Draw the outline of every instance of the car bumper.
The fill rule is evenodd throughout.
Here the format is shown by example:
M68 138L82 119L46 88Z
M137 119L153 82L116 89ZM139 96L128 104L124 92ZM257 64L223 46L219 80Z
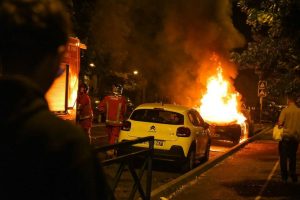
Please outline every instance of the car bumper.
M212 140L213 139L224 140L231 140L238 139L240 138L242 134L242 130L240 125L236 124L237 125L220 126L215 126L214 134L211 135Z
M175 146L175 145L171 147L170 150L166 150L156 149L153 150L153 159L161 160L174 161L182 161L186 159L183 149L181 146ZM128 147L125 149L119 149L118 151L118 155L120 155L129 154L140 150L144 150L148 148L131 146L132 147Z

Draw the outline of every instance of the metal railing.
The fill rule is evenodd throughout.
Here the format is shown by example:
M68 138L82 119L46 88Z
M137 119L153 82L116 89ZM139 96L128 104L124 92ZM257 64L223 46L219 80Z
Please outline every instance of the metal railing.
M111 188L114 193L121 179L121 177L127 166L130 173L134 181L134 183L128 199L133 200L138 189L140 196L143 200L150 200L151 195L152 175L152 163L153 157L154 139L153 135L148 137L140 138L135 140L127 141L111 145L100 147L96 147L95 149L97 153L105 153L112 150L117 152L115 157L107 159L101 161L102 167L109 166L115 164L119 164L117 172L114 178L112 183ZM133 145L141 143L147 143L149 144L149 148L139 150L131 151L128 153L123 153L132 148ZM134 166L133 161L137 159L135 158L143 156L143 162L141 167L138 173ZM142 185L141 180L146 169L147 168L146 182L146 186L145 191Z

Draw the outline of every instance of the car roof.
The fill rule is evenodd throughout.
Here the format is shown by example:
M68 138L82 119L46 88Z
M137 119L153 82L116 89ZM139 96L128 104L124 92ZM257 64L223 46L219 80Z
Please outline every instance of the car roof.
M192 108L185 106L175 104L171 104L155 103L144 103L146 104L142 104L138 106L137 106L135 110L140 109L156 109L154 108L160 109L164 109L166 110L175 112L184 113L187 111L192 109Z

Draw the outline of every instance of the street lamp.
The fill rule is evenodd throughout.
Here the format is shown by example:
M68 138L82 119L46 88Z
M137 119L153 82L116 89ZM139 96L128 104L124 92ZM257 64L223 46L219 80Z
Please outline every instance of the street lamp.
M133 73L134 75L138 75L139 71L138 73L138 70L134 70Z
M90 63L89 66L93 68L95 67L95 64L94 63Z
M138 70L135 70L132 72L134 76L136 76L135 80L138 81L139 85L140 83L141 93L139 96L141 95L141 102L144 103L145 101L146 91L146 87L147 83L145 79L141 73L140 75Z

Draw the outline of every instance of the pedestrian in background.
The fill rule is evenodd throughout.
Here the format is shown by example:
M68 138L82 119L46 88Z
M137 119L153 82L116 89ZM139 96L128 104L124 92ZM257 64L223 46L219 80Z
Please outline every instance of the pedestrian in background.
M88 85L84 83L83 83L81 84L80 84L78 93L77 102L77 120L78 124L82 127L86 134L89 140L90 144L92 143L91 132L92 123L93 117L93 112L90 98L88 94Z
M61 199L84 200L109 199L113 198L98 160L82 130L70 122L66 122L50 112L44 96L56 77L66 46L70 31L70 20L65 9L59 0L0 0L0 59L2 70L0 77L0 92L5 95L0 97L0 133L1 137L0 144L0 198L14 200L26 199L35 200L56 200Z
M282 180L286 182L289 175L293 182L297 182L298 178L296 172L296 156L298 148L300 137L300 108L297 107L295 103L295 96L290 92L287 96L287 107L282 110L280 114L278 122L279 128L283 126L283 133L282 138L279 142L279 152L280 158L281 176Z
M116 84L112 86L112 94L110 95L105 96L100 102L98 106L98 108L100 112L104 112L106 117L106 131L108 136L108 140L109 144L115 144L118 140L119 134L125 117L127 106L126 102L126 98L122 95L123 91L123 87L119 84Z

